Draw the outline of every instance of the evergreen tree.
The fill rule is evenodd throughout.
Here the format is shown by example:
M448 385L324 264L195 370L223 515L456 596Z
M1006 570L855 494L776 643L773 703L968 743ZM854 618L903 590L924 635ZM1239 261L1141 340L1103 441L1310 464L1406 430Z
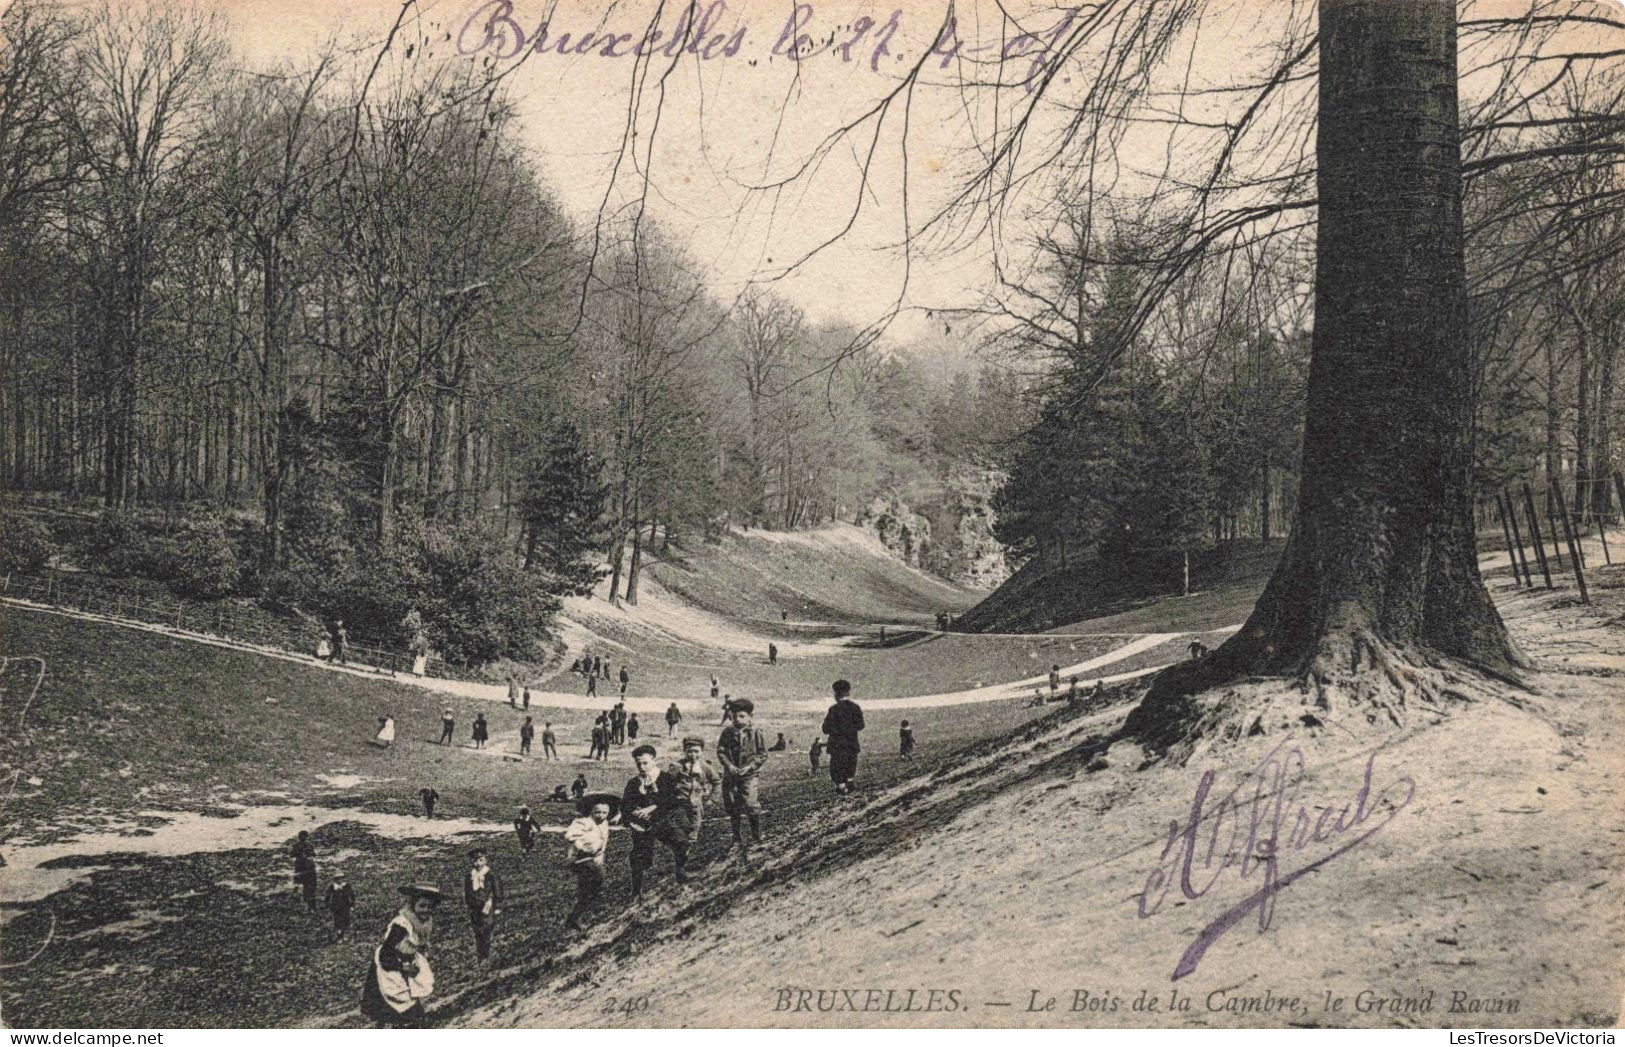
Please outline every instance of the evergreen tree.
M580 432L568 421L553 430L542 458L532 463L520 503L520 513L526 529L525 568L546 570L558 580L560 592L588 596L604 572L599 557L605 538L604 508L605 488L601 478L602 465L586 446Z

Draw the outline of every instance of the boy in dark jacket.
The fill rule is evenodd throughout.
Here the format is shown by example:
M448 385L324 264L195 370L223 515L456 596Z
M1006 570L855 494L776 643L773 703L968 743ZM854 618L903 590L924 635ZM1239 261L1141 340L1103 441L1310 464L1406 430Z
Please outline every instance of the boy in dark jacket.
M827 747L831 777L838 795L847 795L856 772L860 748L859 734L865 727L862 709L850 698L851 684L843 679L835 682L832 687L835 700L827 712L820 731L829 738Z
M730 819L735 847L748 855L748 849L742 837L741 818L749 819L753 843L760 843L760 814L762 810L758 794L758 773L767 760L769 751L762 732L752 726L754 705L749 699L743 698L732 702L732 723L721 731L717 745L717 755L722 771L722 794L723 806Z
M332 916L335 940L346 940L351 937L355 904L355 894L352 886L348 884L345 874L341 870L336 872L325 893L325 907Z

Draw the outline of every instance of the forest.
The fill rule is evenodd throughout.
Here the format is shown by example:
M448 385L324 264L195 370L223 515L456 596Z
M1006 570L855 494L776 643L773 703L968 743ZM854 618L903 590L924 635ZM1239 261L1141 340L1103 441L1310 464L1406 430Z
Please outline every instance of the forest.
M351 622L361 635L392 644L415 611L446 659L462 664L535 655L560 600L608 579L608 598L635 603L646 549L751 528L794 529L928 507L952 523L955 501L992 495L987 517L1011 564L1173 555L1292 531L1314 327L1315 236L1302 37L1292 37L1207 178L1165 182L1139 199L1076 183L1052 193L983 297L940 313L941 339L900 345L861 319L816 323L769 281L725 289L643 210L571 217L538 171L504 82L487 61L432 56L404 41L372 54L332 48L302 63L262 69L232 51L223 18L184 6L60 5L22 0L5 11L0 97L0 349L7 570L70 563L107 576L150 578L197 599L241 598ZM1615 516L1616 350L1625 324L1619 158L1625 105L1607 53L1565 49L1535 8L1525 19L1463 19L1463 198L1472 367L1473 468L1482 490L1555 481L1583 525ZM1279 110L1245 180L1232 167L1265 108ZM941 542L919 563L952 577L957 552Z

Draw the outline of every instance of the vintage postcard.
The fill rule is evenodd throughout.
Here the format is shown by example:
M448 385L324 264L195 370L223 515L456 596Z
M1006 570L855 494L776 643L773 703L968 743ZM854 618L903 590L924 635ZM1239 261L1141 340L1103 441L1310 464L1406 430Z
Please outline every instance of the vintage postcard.
M0 17L0 1020L20 1042L145 1044L169 1030L430 1028L440 1038L510 1028L1545 1029L1544 1043L1612 1043L1625 983L1625 477L1625 8L1612 0L355 0L9 0Z

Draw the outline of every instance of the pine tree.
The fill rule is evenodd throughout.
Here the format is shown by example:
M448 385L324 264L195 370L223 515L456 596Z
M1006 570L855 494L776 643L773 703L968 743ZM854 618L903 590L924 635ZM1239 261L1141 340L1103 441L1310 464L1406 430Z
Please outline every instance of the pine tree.
M605 540L604 505L606 490L601 478L602 467L574 425L566 422L553 431L542 458L532 462L519 508L526 529L525 566L527 570L543 569L557 578L559 591L575 595L589 595L604 571L598 557Z

